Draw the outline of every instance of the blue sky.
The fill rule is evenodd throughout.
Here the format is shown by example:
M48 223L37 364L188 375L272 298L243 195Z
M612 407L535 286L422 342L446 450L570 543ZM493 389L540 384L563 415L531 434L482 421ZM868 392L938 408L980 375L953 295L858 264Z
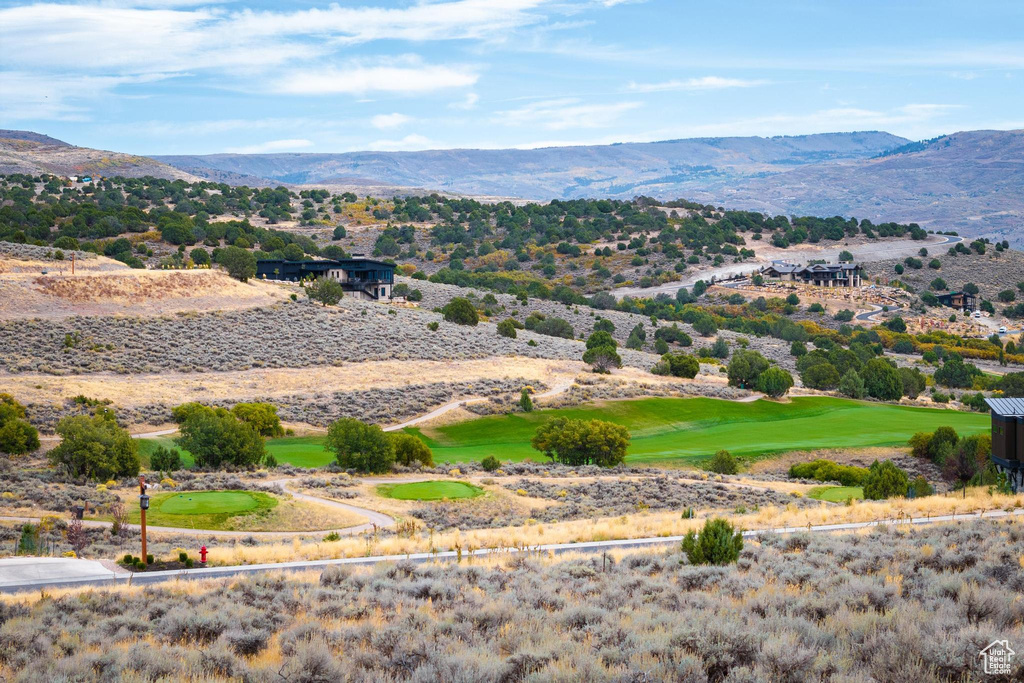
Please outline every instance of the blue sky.
M1024 2L871 0L761 1L617 0L439 0L412 2L361 0L334 3L179 0L103 0L98 2L32 3L0 1L0 127L35 130L84 146L147 154L393 150L462 147L529 147L707 136L795 134L879 129L915 139L976 128L1024 128Z

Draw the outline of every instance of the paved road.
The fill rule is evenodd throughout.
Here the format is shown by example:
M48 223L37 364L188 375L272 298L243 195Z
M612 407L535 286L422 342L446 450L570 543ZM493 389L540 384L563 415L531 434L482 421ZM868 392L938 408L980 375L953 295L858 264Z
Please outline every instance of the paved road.
M454 551L337 559L224 567L214 567L128 574L120 573L110 577L70 575L64 577L33 580L15 579L15 574L8 574L7 564L13 560L0 560L0 592L36 591L45 588L81 586L85 585L154 584L171 581L236 577L283 571L321 570L330 565L367 565L404 560L415 562L448 561L497 555L584 553L603 552L611 550L652 548L679 543L683 536L671 536L621 540L539 545L526 548L507 547L459 552ZM867 522L818 525L806 527L785 527L746 531L742 534L748 538L766 535L804 532L821 533L856 530L882 525L901 524L920 525L974 519L1000 519L1024 514L1024 509L1016 509L1010 512L1000 510L982 513L898 519L884 519Z
M926 241L916 241L908 239L890 241L877 244L867 244L845 247L840 245L819 250L803 249L797 247L784 250L776 256L794 262L803 262L814 259L837 260L842 250L850 251L856 260L861 261L881 260L895 257L916 255L922 246L932 248L954 244L963 241L963 237L939 235L930 235ZM626 296L650 298L662 293L672 296L681 288L689 288L698 280L709 281L711 277L720 280L738 275L749 275L771 260L758 258L754 261L742 263L729 264L701 271L681 280L650 288L631 287L614 289L611 293L618 298Z

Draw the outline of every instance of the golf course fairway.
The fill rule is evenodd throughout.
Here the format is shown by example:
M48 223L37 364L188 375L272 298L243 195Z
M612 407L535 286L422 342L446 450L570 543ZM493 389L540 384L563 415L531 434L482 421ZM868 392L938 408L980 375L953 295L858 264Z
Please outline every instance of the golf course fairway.
M552 417L604 420L627 426L632 436L626 463L647 463L698 462L725 448L734 455L754 457L789 451L828 448L858 448L905 445L912 434L950 425L960 434L982 433L990 428L989 417L985 414L857 401L827 397L795 397L784 403L762 400L746 403L704 398L658 398L612 401L569 408L492 416L431 428L410 428L405 431L419 435L433 450L435 463L477 461L490 454L503 461L543 460L545 456L531 447L530 441L538 426Z

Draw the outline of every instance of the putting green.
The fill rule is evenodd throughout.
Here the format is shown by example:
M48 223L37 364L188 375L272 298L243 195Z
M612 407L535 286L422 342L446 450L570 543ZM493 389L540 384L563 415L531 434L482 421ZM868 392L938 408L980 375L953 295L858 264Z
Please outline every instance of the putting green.
M427 501L449 499L471 498L484 494L483 490L478 487L458 481L428 481L402 484L385 484L377 487L378 493L383 496L403 500L416 500Z
M161 501L159 509L161 513L171 515L224 514L239 514L256 509L259 505L259 501L247 491L199 491L175 494Z

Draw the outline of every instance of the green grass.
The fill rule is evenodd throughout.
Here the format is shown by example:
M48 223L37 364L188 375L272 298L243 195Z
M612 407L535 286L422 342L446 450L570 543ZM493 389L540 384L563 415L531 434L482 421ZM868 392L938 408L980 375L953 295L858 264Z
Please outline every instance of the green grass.
M266 442L266 449L268 453L274 456L278 463L285 463L300 467L324 467L336 459L334 453L324 450L323 444L326 436L307 436L305 437L287 437L275 439L271 439Z
M168 436L163 437L145 438L136 440L141 461L144 467L149 467L151 454L159 447L162 446L168 449L176 449L181 454L181 458L184 465L189 468L194 465L194 458L191 453L179 447L174 441L174 437Z
M503 461L542 460L544 456L530 446L530 440L540 423L557 416L581 419L602 419L627 426L633 436L626 460L631 463L698 463L711 457L717 450L726 449L734 455L754 458L788 451L827 448L858 448L905 445L911 434L949 424L962 434L983 433L990 428L989 418L984 414L815 397L795 397L788 403L764 401L740 403L704 398L684 399L662 398L607 402L602 404L487 417L421 431L414 427L405 431L419 435L433 449L435 462L478 461L491 453Z
M482 495L484 490L466 483L455 481L427 481L402 484L387 484L378 486L377 490L380 495L401 500L421 500L426 501L448 499L470 498Z
M835 502L844 502L848 499L863 500L863 487L829 486L822 486L813 488L807 492L807 497L814 499Z
M261 514L277 506L278 499L263 492L226 490L222 491L168 492L151 495L150 508L147 513L147 524L154 526L218 530L231 528L231 519L244 515ZM129 522L139 524L140 512L137 505L129 505Z

